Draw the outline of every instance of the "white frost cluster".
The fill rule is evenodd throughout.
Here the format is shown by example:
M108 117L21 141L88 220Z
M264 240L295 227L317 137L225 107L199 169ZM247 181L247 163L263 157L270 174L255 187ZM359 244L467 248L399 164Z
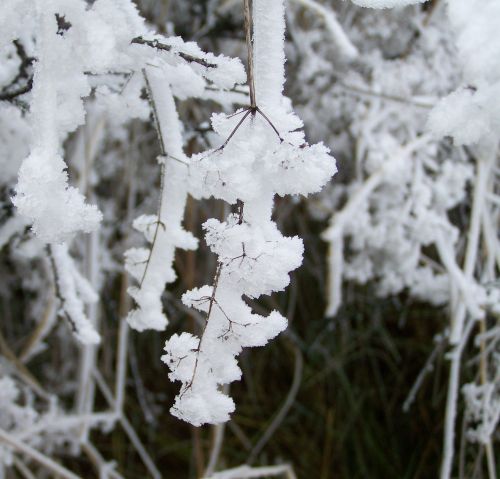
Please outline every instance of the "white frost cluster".
M266 317L254 313L243 298L254 298L284 289L289 283L289 272L299 267L302 261L303 247L300 238L285 238L271 219L274 195L306 195L319 191L336 171L335 162L324 145L308 145L301 130L302 122L292 113L289 102L283 95L284 75L284 0L254 0L253 7L256 105L236 111L233 115L218 114L213 116L212 125L220 140L219 147L190 158L190 191L199 198L208 195L239 205L239 213L231 214L224 223L212 218L204 224L207 244L218 258L213 285L190 290L183 297L184 304L205 313L205 324L199 338L187 333L174 336L166 342L164 359L171 371L168 377L183 383L171 411L174 415L195 425L226 422L234 408L233 400L221 392L221 387L240 378L242 373L235 359L243 347L262 346L286 328L287 321L279 312L273 311Z
M19 182L16 189L16 196L12 199L18 209L19 213L33 223L33 230L39 239L49 243L67 241L78 231L89 232L95 229L103 217L95 206L87 205L84 198L77 189L68 185L68 175L66 171L66 166L62 158L54 152L41 147L32 150L29 157L24 161L19 172Z
M448 0L448 14L455 36L463 73L462 86L441 101L431 114L429 124L436 134L451 136L457 145L467 145L474 156L476 173L467 246L463 269L464 278L469 290L474 290L474 283L480 279L482 285L472 294L482 299L484 309L495 315L498 311L499 289L497 280L499 243L498 226L499 219L497 177L500 122L500 109L498 105L498 95L500 91L500 39L497 20L500 14L500 5L497 1L457 0ZM500 335L497 327L488 329L487 316L479 318L483 321L482 326L486 331L476 336L477 344L481 343L481 372L479 381L464 385L463 390L467 406L468 434L470 439L479 441L491 448L491 444L500 419L500 398L498 366L499 362L497 345ZM467 301L467 296L462 294L452 312L452 326L450 336L451 344L459 344L467 339L467 332L478 318L472 314L465 314L463 303ZM445 458L443 462L443 478L450 475L453 453L453 435L447 435L445 443ZM454 427L456 404L447 409L447 430ZM457 391L459 386L458 377L450 379L450 390ZM490 470L494 468L488 456L488 466ZM459 356L455 355L454 361L459 361Z
M33 224L33 230L39 239L47 243L59 243L70 240L78 231L89 232L95 230L103 217L96 206L87 204L83 195L69 184L67 166L62 156L62 144L69 134L85 122L84 100L91 92L91 76L115 72L128 72L141 67L144 61L130 43L132 38L145 32L144 23L134 6L126 0L96 0L90 7L84 0L29 0L23 3L29 6L31 14L35 19L35 54L34 80L30 114L32 133L30 153L20 168L16 194L13 200L19 212ZM15 37L16 31L6 24L10 17L1 16L0 28L11 32L8 38Z
M454 248L461 235L447 215L466 198L467 186L473 176L473 168L464 156L441 147L433 137L423 132L429 110L436 95L450 90L456 83L459 74L450 52L452 41L450 32L442 30L442 26L430 24L408 54L397 60L381 58L378 43L388 41L382 23L388 21L365 13L365 19L352 34L356 38L361 35L365 43L375 48L362 56L364 75L352 69L334 84L332 95L308 106L316 118L308 118L320 128L337 120L350 124L349 136L356 140L352 148L356 153L350 162L353 174L349 184L335 185L323 195L323 203L334 211L323 237L329 242L329 266L328 315L336 315L342 303L342 282L347 279L360 284L372 283L381 297L406 292L415 298L437 305L449 304L451 294L450 274L433 255L438 239L444 236L447 248ZM347 134L334 135L331 140L341 144L347 140ZM428 81L421 83L421 71L428 71Z
M37 63L35 67L32 107L32 119L33 139L30 155L23 163L19 172L19 180L13 200L20 213L32 222L34 232L41 240L49 243L67 241L78 231L90 231L96 228L101 219L101 215L95 206L86 205L83 196L74 188L69 186L66 166L60 155L61 142L65 139L66 134L71 131L83 121L84 113L80 97L88 94L89 90L82 68L75 51L75 43L66 40L58 31L57 17L64 8L60 11L61 3L54 0L38 1L33 2L32 7L36 13L38 29L36 41Z
M463 66L464 78L464 85L441 101L430 116L429 126L436 134L452 136L457 145L468 145L497 140L500 127L500 110L496 104L500 93L500 62L497 55L500 50L500 35L498 35L498 21L491 21L500 19L500 3L495 0L448 0L448 14L451 25L456 35L456 43Z
M342 280L346 279L375 286L382 296L405 292L412 297L448 307L450 315L449 342L452 347L441 478L448 478L452 475L461 355L478 320L488 329L490 316L498 312L498 258L499 246L498 153L500 122L498 99L500 80L500 38L498 24L500 5L498 1L448 0L447 5L425 12L415 9L413 17L405 19L410 31L391 32L390 19L404 14L392 11L378 17L361 12L362 18L350 31L354 40L361 37L365 50L349 73L334 78L333 99L324 100L314 109L308 106L319 127L334 125L336 120L350 124L349 133L334 133L334 140L344 142L354 154L348 183L339 188L335 185L321 204L333 209L329 227L324 236L329 243L329 268L328 315L336 315L342 302ZM463 387L470 425L469 437L490 447L498 422L498 375L494 373L499 331L494 328L475 338L481 343L481 380ZM361 4L387 7L400 2L356 2ZM469 203L470 207L466 224L457 214ZM443 136L451 137L457 148L442 140ZM437 17L450 27L436 24ZM421 82L421 71L426 71L426 80ZM321 65L319 59L308 63ZM320 65L314 76L322 73ZM489 457L489 470L494 469ZM310 79L304 72L304 82Z

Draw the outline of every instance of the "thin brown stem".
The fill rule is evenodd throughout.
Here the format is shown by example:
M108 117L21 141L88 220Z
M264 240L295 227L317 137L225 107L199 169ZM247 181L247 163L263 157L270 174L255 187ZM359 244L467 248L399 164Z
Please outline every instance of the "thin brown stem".
M244 12L245 22L246 42L248 59L247 72L248 83L250 92L250 98L251 108L255 110L257 105L256 100L255 86L254 73L254 65L253 42L252 33L253 29L252 4L252 0L244 0Z
M487 329L486 324L486 319L479 320L480 335L481 339L480 344L480 368L479 366L480 382L482 386L488 383L488 371L487 360L486 341L484 338ZM486 458L487 465L489 478L492 479L495 477L495 470L496 468L492 442L491 437L488 442L485 444Z
M155 230L152 241L145 267L140 283L139 288L142 288L144 282L146 277L147 273L151 260L154 248L155 248L157 239L159 232L160 226L166 229L165 225L161 222L160 218L162 211L162 200L164 187L165 177L165 165L166 164L162 163L160 177L161 177L160 196L158 204L157 214L157 218Z
M158 114L152 91L151 85L145 68L142 71L145 82L146 88L151 109L153 114L154 122L157 133L159 139L161 155L165 156L167 155L166 150L165 143L161 132Z
M222 145L215 150L215 151L219 151L224 149L235 134L237 131L241 126L249 115L253 110L251 108L247 110L245 114L238 123L229 136Z
M196 374L199 361L199 356L201 352L203 341L205 334L212 313L213 305L217 302L215 297L219 282L222 270L223 265L219 262L214 278L213 283L213 287L211 295L209 299L209 306L206 317L204 326L201 334L196 353L196 357L192 376L190 381L181 393L181 397L188 389L190 389L194 381Z
M161 221L162 205L163 201L162 200L164 188L166 167L165 162L161 162L160 181L160 193L158 202L156 226L148 256L142 277L139 284L139 288L142 288L144 282L147 274L159 232L160 226L166 229L166 226ZM146 70L143 68L143 75L145 82L149 100L159 141L161 154L165 158L167 155L164 138L161 131L158 114L151 87Z
M268 117L258 106L252 107L251 106L239 112L237 112L227 117L227 118L231 118L239 114L244 113L243 117L240 120L232 131L222 145L217 148L210 153L199 160L198 161L204 160L209 157L216 153L223 151L250 114L255 115L256 113L260 114L263 118L269 125L277 135L281 143L285 142L278 130Z
M44 313L41 320L37 324L34 330L25 343L23 347L19 356L20 361L24 362L28 359L30 354L33 350L36 345L40 342L43 336L48 323L52 315L53 309L54 296L54 292L52 291L48 294L47 304Z
M256 111L264 118L274 131L278 137L281 143L284 141L282 137L277 129L271 121L263 111L258 107L256 107Z

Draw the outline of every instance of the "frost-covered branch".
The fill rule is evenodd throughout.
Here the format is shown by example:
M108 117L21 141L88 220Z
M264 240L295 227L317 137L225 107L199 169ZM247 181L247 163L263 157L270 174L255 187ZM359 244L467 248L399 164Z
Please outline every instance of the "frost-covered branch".
M206 479L251 479L258 478L282 476L287 479L297 479L293 469L290 465L284 465L261 467L257 467L253 468L245 465L235 468L219 472L205 478Z
M163 312L161 297L166 285L175 281L174 261L176 248L188 250L196 249L198 240L182 226L189 187L190 161L183 151L182 128L175 103L174 94L181 98L188 96L203 96L206 81L210 81L220 88L231 88L243 80L243 70L240 62L221 56L217 57L204 53L194 44L186 44L178 40L165 39L170 45L154 41L151 45L146 42L141 44L149 45L166 52L175 58L176 54L184 62L205 67L204 71L193 70L184 63L178 65L160 61L159 65L146 67L143 73L158 134L161 154L158 160L161 168L161 184L158 211L156 216L146 215L141 216L134 221L134 228L143 233L151 246L149 250L144 248L131 248L126 253L126 268L139 282L138 287L131 287L129 291L137 306L128 316L128 323L136 330L152 329L163 330L167 324L167 319ZM185 84L179 84L179 76L184 80Z
M81 478L67 469L57 463L52 459L14 437L7 432L0 429L0 442L5 444L11 447L18 452L24 454L43 466L48 470L57 475L65 479L81 479Z
M162 330L166 327L167 320L162 311L161 297L166 284L174 281L176 276L173 266L176 246L194 250L197 246L196 238L182 228L182 223L187 195L187 180L189 163L183 152L181 130L173 95L167 80L151 70L144 73L159 135L162 154L159 159L161 171L161 180L160 197L157 216L141 216L134 221L134 228L144 233L151 245L149 251L143 248L127 250L126 263L128 271L139 281L139 286L128 289L138 307L129 314L128 320L133 329L141 330L149 328Z
M30 155L21 166L14 202L21 214L33 223L33 230L40 239L49 243L56 243L70 239L78 231L90 232L97 227L102 218L101 214L95 206L85 204L83 196L74 188L69 186L67 168L60 154L61 143L64 139L66 134L80 122L83 112L81 106L68 117L62 115L58 105L65 96L72 93L67 84L59 82L64 75L60 67L68 68L70 64L75 68L74 61L64 66L64 58L68 59L70 52L58 32L56 15L59 11L59 4L54 0L36 0L37 23L39 27L37 38L37 63L35 69L32 109L32 119L34 134ZM78 100L87 92L81 87L76 95ZM74 77L80 80L84 73L73 70Z
M340 51L340 55L341 55L350 60L356 58L358 54L358 50L348 37L339 22L334 12L331 8L328 8L315 0L294 0L292 1L320 15L324 19L325 25L331 35L333 40Z
M78 271L68 252L67 246L63 244L59 245L48 246L48 251L51 264L54 275L54 280L57 298L60 302L61 311L71 327L72 331L79 341L85 344L96 344L100 342L100 337L86 316L84 310L84 303L89 303L96 302L98 298L91 286L83 276Z
M183 303L207 314L200 338L187 333L173 336L166 344L163 359L171 370L169 377L182 383L181 389L171 410L174 415L195 425L226 422L234 408L233 400L220 392L220 386L241 378L241 372L235 358L243 347L262 346L286 328L286 319L275 310L267 318L253 313L242 297L254 298L284 289L289 283L288 273L301 264L303 248L300 238L284 238L270 218L275 194L308 194L319 190L335 171L335 164L324 145L310 146L305 142L300 120L292 113L283 95L284 77L284 1L254 0L250 22L247 14L247 29L253 24L253 42L248 45L251 50L249 71L255 72L248 81L255 86L255 104L232 115L213 115L212 124L219 136L225 139L220 147L191 158L192 193L196 196L210 195L241 206L239 213L230 215L224 223L212 218L204 224L205 238L209 247L219 258L213 285L194 289L183 295Z

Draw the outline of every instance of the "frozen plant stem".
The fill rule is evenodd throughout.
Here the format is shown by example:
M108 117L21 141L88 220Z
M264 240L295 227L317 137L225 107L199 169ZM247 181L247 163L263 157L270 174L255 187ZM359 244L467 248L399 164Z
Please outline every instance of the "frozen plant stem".
M86 316L84 309L84 303L93 303L97 301L97 296L88 282L85 278L81 276L71 258L66 244L48 245L46 248L53 274L55 291L60 304L60 312L67 321L75 337L83 344L96 344L100 342L100 337L94 327Z
M232 469L229 469L204 478L205 479L251 479L281 476L286 479L297 479L293 469L290 465L284 465L261 467L257 467L253 468L246 465Z
M243 297L255 298L285 289L290 282L289 273L301 265L304 245L299 237L288 238L283 236L272 219L274 195L307 194L319 191L337 169L328 149L321 144L310 146L305 140L301 122L289 108L283 93L285 78L284 62L285 16L283 0L254 0L244 2L244 7L249 66L250 106L231 115L214 115L211 120L217 134L226 138L221 147L193 157L190 170L193 190L197 196L214 196L238 207L238 212L230 215L225 222L211 219L204 224L206 243L217 256L217 269L212 285L193 289L183 295L183 303L206 314L205 325L199 338L187 333L173 335L166 344L163 359L170 367L170 379L180 381L182 385L171 411L174 415L197 426L205 423L216 424L227 421L235 406L231 398L223 393L222 387L241 378L241 372L236 359L243 347L263 346L286 328L287 320L277 311L272 311L267 317L254 314ZM253 25L253 42L250 30Z
M39 29L36 43L38 60L36 64L34 77L33 98L30 111L33 127L33 138L29 155L22 163L16 188L16 196L12 199L20 214L29 220L36 235L42 242L55 244L70 240L78 231L91 232L97 228L102 216L95 206L86 204L84 198L77 189L69 186L67 167L60 154L61 144L68 132L68 127L61 121L59 109L61 85L57 79L66 76L66 70L61 73L61 63L57 53L61 45L61 39L57 32L56 15L59 7L54 0L36 0L35 9Z
M329 263L328 280L328 303L326 315L330 317L335 316L342 302L342 284L344 264L344 232L345 224L355 213L359 208L380 185L388 174L398 165L411 158L414 152L428 144L431 139L429 135L423 135L416 138L393 153L392 158L386 162L361 183L357 189L340 211L336 212L330 221L329 227L323 234L323 239L329 241L329 248L328 259Z
M168 78L155 68L147 67L143 73L158 134L161 153L159 160L161 172L161 186L157 216L142 216L135 220L134 227L143 232L151 244L149 250L130 249L126 254L127 268L139 282L138 287L132 287L128 290L138 306L127 316L130 326L140 331L147 329L163 330L168 322L162 307L161 297L166 285L174 281L176 276L173 266L176 248L193 249L197 248L197 241L192 235L184 230L182 226L188 191L188 177L189 163L184 153L180 122ZM142 268L136 266L143 264Z
M447 479L451 477L454 453L455 425L458 398L460 361L465 339L464 326L466 315L466 290L462 289L462 295L457 304L452 309L452 320L450 336L450 342L453 348L450 354L451 358L450 374L445 419L445 425L443 458L441 466L441 479ZM485 204L485 199L487 195L491 169L496 159L496 145L484 144L479 146L477 165L477 173L474 191L471 220L464 264L464 275L466 280L472 280L478 255L481 219ZM472 318L469 322L469 329L474 320L479 318Z
M80 356L80 365L76 407L79 414L90 414L94 408L95 390L95 383L92 371L96 368L98 348L94 345L88 344L83 346ZM87 197L92 198L93 194L92 184L89 180L96 157L105 122L102 117L95 118L93 122L89 120L94 117L90 116L83 133L85 143L82 180L80 185L82 191L86 192ZM101 275L99 254L100 236L99 231L92 231L85 239L86 276L89 284L98 287ZM87 316L91 325L99 331L99 304L95 302L87 306ZM85 444L89 439L89 426L85 423L81 431L80 440Z
M323 18L326 27L329 31L341 55L350 60L355 59L358 55L358 50L350 40L340 24L332 8L328 8L321 4L315 0L292 0L293 2L311 10Z
M95 388L95 384L92 371L96 367L98 347L92 344L86 344L80 353L81 357L80 362L79 381L76 405L78 414L90 414L94 408ZM86 242L87 276L90 284L97 285L99 280L99 260L98 256L99 246L99 235L97 231L89 235ZM98 328L98 304L94 303L87 306L88 318L92 326L97 330ZM85 423L82 429L80 438L82 442L88 442L89 428Z
M479 364L480 382L483 387L488 383L488 370L486 346L486 341L484 337L487 330L486 323L486 319L482 318L479 322L480 338L481 336L480 345L480 366ZM491 436L485 446L487 464L489 479L495 479L496 464L492 441Z
M3 443L11 447L20 453L24 454L53 473L55 477L59 477L62 479L81 479L81 478L62 466L58 464L50 458L24 443L5 431L0 429L0 443Z
M250 95L250 106L251 110L255 110L257 106L255 91L254 68L254 56L252 36L253 27L252 12L252 0L244 0L245 35L246 39L247 53L248 58L247 67L247 72Z

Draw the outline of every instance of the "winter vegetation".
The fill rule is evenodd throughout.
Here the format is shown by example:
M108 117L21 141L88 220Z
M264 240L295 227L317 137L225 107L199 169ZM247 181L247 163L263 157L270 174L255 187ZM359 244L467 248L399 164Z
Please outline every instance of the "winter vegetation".
M494 479L500 476L500 236L500 1L490 0L2 0L0 10L0 253L0 478L171 478L240 479L265 477Z

